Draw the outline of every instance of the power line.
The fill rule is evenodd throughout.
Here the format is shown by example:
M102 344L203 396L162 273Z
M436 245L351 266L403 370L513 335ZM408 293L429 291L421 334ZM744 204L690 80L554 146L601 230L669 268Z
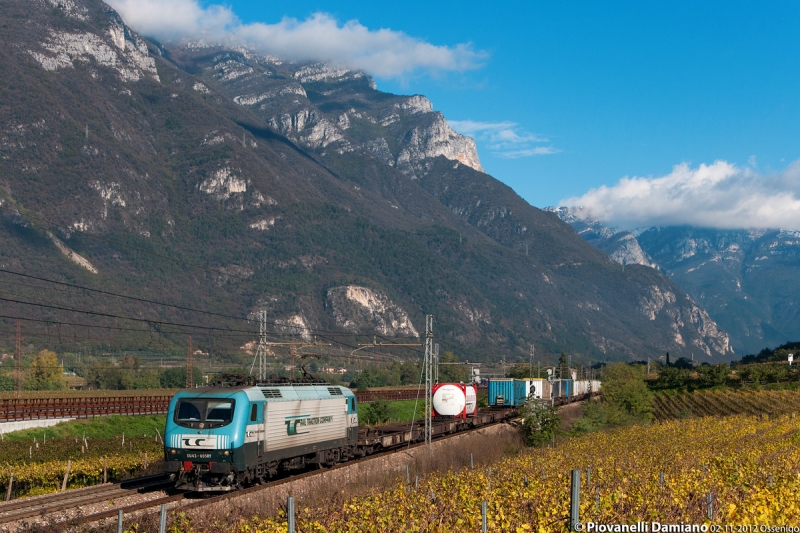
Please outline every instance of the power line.
M0 272L22 277L43 281L54 284L65 286L70 288L84 290L115 297L146 303L175 308L182 310L194 312L231 319L248 321L247 318L240 317L192 308L130 296L115 293L98 289L96 289L69 283L12 271L6 269L0 268ZM17 285L46 289L45 287L38 287L30 285L19 284Z
M79 233L98 240L131 249L145 254L150 255L202 270L234 278L246 282L297 295L295 291L254 280L218 269L211 268L185 261L166 255L153 252L134 246L126 244L81 230L61 225L45 218L29 214L22 214L20 210L0 205L0 209L8 211L22 217L26 217L58 227L68 232ZM67 283L29 275L25 275L0 268L0 271L44 281L101 293L108 295L186 310L240 320L249 320L245 318L237 317L158 302L128 296ZM275 322L267 322L281 327L300 329L304 329L310 332L318 332L336 335L353 335L352 331L348 332L317 330ZM272 332L277 335L284 335L283 333Z
M136 297L125 295L103 290L92 288L33 275L20 273L5 269L0 268L0 272L22 277L55 284L79 290L84 290L115 297L172 308L242 321L250 323L249 319L241 317L208 311ZM288 328L303 329L311 333L324 333L332 335L341 335L346 336L355 335L351 332L346 332L316 329L271 321L265 321L264 323ZM42 287L20 283L14 285L25 286L40 289L49 290L45 287ZM267 333L277 335L299 335L297 334L288 334L281 332L267 331ZM407 338L405 337L395 337L395 339ZM381 337L382 339L391 340L385 337ZM0 282L1 283L10 283L15 284L12 282Z
M150 251L134 246L126 244L81 230L80 229L67 227L44 218L28 214L23 215L18 209L13 209L9 207L0 206L1 209L11 212L19 216L29 218L58 227L69 232L79 233L95 239L119 246L131 249L149 255L172 261L177 263L234 278L244 281L248 281L248 278L229 273L219 269L215 269L182 260L162 254ZM278 287L262 284L264 286L295 294L293 291Z

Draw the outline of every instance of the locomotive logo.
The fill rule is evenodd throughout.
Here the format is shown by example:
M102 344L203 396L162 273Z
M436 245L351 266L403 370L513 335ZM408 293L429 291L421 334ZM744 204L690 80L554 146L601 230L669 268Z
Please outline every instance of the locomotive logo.
M197 434L191 435L186 434L180 435L176 434L171 436L170 442L172 447L186 449L200 450L201 449L223 449L228 447L229 441L226 435L201 435Z
M332 416L312 417L309 415L300 415L298 416L288 416L285 418L285 422L287 429L287 435L291 436L304 434L310 431L298 431L298 427L302 428L304 427L331 422L333 418Z

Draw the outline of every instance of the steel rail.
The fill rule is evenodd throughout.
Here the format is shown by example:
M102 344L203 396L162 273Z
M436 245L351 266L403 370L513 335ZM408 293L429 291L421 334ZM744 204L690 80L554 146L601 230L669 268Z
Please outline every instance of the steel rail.
M351 466L366 461L402 452L406 452L410 449L426 446L426 442L419 442L406 446L400 446L374 453L367 456L351 460L329 467L311 470L298 474L294 474L281 479L208 498L180 507L183 511L208 505L297 481L309 477ZM185 499L185 493L121 508L124 514L165 504ZM463 435L506 422L511 418L504 418L482 425L451 434L445 434L434 436L434 441L438 442ZM82 517L73 522L77 524L86 524L117 516L119 510L115 509Z

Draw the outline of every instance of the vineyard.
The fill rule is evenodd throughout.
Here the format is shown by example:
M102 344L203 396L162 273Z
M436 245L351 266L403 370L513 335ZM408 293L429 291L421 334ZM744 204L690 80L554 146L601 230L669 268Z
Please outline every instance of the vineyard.
M554 449L533 449L480 469L470 470L467 463L461 471L431 474L408 484L403 474L394 488L368 496L348 498L342 493L320 498L298 498L297 530L303 532L481 531L481 502L488 502L488 531L516 531L563 532L567 530L571 469L582 469L580 511L581 521L628 524L641 520L669 523L762 524L775 526L800 523L800 507L796 495L800 487L800 420L787 415L772 419L738 415L722 418L692 418L589 434L568 440ZM179 514L170 529L176 533L207 531L278 533L286 530L286 516L260 517L191 518ZM709 494L714 518L707 518Z
M739 391L731 389L687 392L668 391L657 393L654 397L653 403L655 416L659 420L665 420L683 418L694 416L704 417L708 416L753 415L777 415L796 412L800 409L800 391L794 390L782 390L778 391L762 390Z
M50 492L60 488L67 466L67 461L71 462L68 486L72 488L102 483L105 464L107 481L121 481L159 464L163 456L163 445L159 436L153 431L148 434L140 433L116 437L95 437L116 426L112 417L101 424L73 423L54 428L27 430L10 438L3 437L0 447L0 486L7 487L10 475L14 476L13 497ZM130 427L148 427L141 423Z

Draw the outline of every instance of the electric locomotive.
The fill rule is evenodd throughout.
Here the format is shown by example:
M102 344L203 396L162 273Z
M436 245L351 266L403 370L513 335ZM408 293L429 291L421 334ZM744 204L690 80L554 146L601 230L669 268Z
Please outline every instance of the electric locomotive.
M230 376L222 376L214 386L180 391L172 398L167 416L163 470L170 475L177 489L204 492L230 491L252 483L263 482L283 471L306 468L310 466L329 466L351 458L357 453L358 435L358 419L355 395L348 388L324 383L256 383L247 379L232 380Z

